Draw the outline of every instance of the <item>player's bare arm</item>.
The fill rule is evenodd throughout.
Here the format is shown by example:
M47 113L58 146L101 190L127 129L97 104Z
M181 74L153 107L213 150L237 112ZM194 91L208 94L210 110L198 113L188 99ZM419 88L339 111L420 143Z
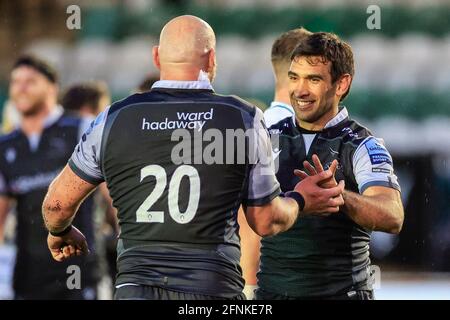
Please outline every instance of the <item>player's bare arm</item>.
M67 165L63 170L51 184L43 203L42 212L45 225L49 232L47 240L50 252L55 260L62 261L72 256L84 254L88 253L88 247L84 235L77 229L70 225L81 203L96 187L80 178Z
M375 231L380 231L397 234L401 231L404 218L404 211L399 191L388 187L378 186L373 186L366 189L362 195L346 190L343 194L345 202L343 209L351 219L359 225L367 229Z
M348 190L344 190L343 195L345 203L342 208L355 223L367 229L375 231L380 231L398 234L401 230L404 218L404 211L399 191L392 188L380 186L373 186L367 188L362 195ZM306 178L308 175L312 175L323 172L323 167L317 155L312 155L314 166L307 162L304 163L305 170L309 173L302 171L295 172L302 178ZM328 187L332 187L337 184L334 177L321 186Z

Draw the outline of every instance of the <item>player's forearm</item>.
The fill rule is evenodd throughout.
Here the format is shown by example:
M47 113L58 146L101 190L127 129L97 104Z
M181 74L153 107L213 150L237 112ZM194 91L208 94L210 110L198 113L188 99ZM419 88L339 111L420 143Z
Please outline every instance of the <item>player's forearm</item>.
M46 227L49 231L54 233L58 233L62 231L70 225L80 204L78 203L71 203L64 201L62 196L59 193L60 190L65 190L61 187L63 187L57 178L50 186L47 194L43 202L42 209L42 213L44 222Z
M400 232L403 222L403 208L400 200L386 195L382 195L370 196L362 195L346 190L343 193L345 203L343 210L354 222L363 227L370 230L387 232L396 234Z
M275 235L279 233L287 230L294 224L298 217L299 211L299 207L297 203L294 199L278 197L273 200L272 216L271 235Z
M263 206L251 207L247 207L246 212L247 221L255 233L262 237L271 236L289 229L295 222L298 216L299 207L295 199L278 197Z
M56 199L46 199L43 204L42 211L44 222L46 227L49 231L54 233L58 233L62 231L68 227L71 223L76 212L77 208L69 207L64 207L60 201Z
M96 186L85 181L77 176L67 164L66 166L58 176L51 184L43 203L42 208L43 219L48 230L56 233L60 232L70 225L80 205L91 192L95 190Z

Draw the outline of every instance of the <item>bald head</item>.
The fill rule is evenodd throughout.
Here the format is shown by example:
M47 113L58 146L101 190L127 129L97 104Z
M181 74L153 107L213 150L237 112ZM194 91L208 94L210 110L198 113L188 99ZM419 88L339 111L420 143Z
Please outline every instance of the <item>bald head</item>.
M165 75L170 77L175 76L174 73L184 73L187 77L186 73L193 74L197 78L200 70L210 73L215 68L215 55L214 51L216 42L214 32L209 24L196 16L184 15L175 18L168 22L161 31L159 46L153 52L157 55L155 63L157 67L161 69L161 76Z

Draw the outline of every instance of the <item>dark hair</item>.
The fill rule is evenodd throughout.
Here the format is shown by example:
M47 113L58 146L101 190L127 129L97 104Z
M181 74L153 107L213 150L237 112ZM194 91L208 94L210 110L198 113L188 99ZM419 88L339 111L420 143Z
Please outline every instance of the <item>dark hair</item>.
M335 83L343 74L350 74L353 79L354 71L354 63L353 54L351 46L342 40L335 34L326 32L318 32L310 35L300 42L291 55L291 61L296 59L299 57L306 57L317 56L322 57L322 62L331 62L331 73L332 83ZM350 87L347 92L341 97L341 101L345 98L350 90Z
M302 27L301 27L286 32L279 36L274 42L272 46L271 54L271 58L272 62L284 61L288 62L292 52L297 46L299 42L313 33Z
M139 93L143 93L150 90L153 84L159 80L159 75L156 75L150 74L146 76L139 84L136 91Z
M74 85L68 88L64 94L61 101L62 105L64 109L77 112L85 105L89 106L94 113L96 114L101 106L99 106L100 100L103 96L109 94L106 84L102 82L92 82L88 83L85 83Z
M46 77L49 81L53 83L57 83L58 77L56 70L46 61L35 56L31 55L21 55L16 61L13 66L12 70L22 66L26 66L30 67L34 69Z

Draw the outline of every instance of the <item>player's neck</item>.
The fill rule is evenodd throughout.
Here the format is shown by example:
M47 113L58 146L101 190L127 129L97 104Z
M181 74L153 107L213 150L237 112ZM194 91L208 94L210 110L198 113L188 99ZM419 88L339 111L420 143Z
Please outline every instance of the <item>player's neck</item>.
M45 104L39 111L31 115L22 115L21 128L25 135L29 136L42 133L46 119L50 114L55 106L56 105L50 106L49 104Z
M322 131L326 124L330 121L338 114L339 110L337 105L335 106L334 106L319 119L314 122L306 122L297 118L296 117L297 123L301 128L311 131Z
M172 68L161 69L160 74L160 80L185 81L196 81L199 79L199 75L201 70L197 68L184 66L177 66L177 68Z

